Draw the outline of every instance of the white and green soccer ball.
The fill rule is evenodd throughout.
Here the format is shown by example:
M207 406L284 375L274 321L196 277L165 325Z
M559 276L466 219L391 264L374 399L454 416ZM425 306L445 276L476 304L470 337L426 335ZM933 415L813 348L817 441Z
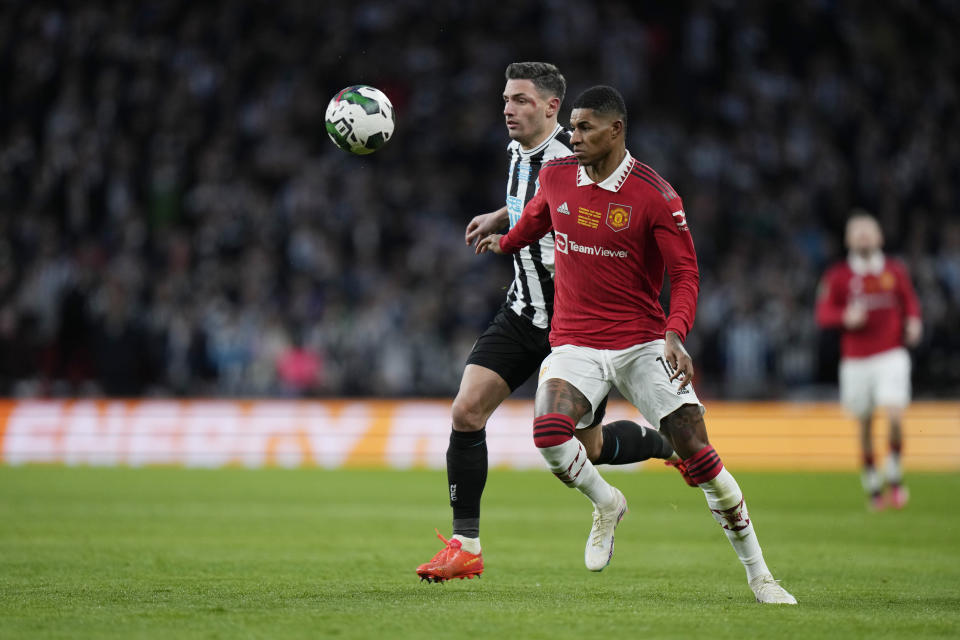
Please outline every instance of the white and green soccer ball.
M340 91L329 101L325 115L326 131L333 142L343 150L360 155L372 153L387 143L392 136L395 126L395 114L393 106L385 94L376 88L365 85L353 85Z

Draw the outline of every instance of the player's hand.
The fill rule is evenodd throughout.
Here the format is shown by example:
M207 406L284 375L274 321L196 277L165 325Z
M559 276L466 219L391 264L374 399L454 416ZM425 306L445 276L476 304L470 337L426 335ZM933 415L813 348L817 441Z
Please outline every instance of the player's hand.
M906 319L904 340L906 345L911 348L918 346L922 338L923 327L921 319L916 317L909 317Z
M671 381L680 379L680 389L684 388L693 381L695 374L692 358L687 351L679 337L679 335L672 331L667 331L665 335L664 358L671 369L674 372L670 379Z
M475 216L467 225L465 233L465 243L469 246L478 242L492 233L504 227L507 221L507 211L505 206L499 210Z
M848 330L855 330L865 326L867 319L867 308L860 302L852 302L844 309L843 320L843 325Z
M503 234L491 234L488 235L478 242L475 252L478 255L489 251L493 253L501 255L504 253L500 248L499 241Z

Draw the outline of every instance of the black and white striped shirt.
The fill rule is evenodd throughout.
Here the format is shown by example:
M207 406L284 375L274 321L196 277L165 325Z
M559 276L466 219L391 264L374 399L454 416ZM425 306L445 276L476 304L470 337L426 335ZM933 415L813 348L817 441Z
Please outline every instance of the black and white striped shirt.
M514 255L515 278L508 291L507 306L517 314L527 318L537 327L548 329L553 311L554 237L551 231L536 243L522 249ZM534 195L539 187L538 176L542 163L560 157L569 156L572 152L570 141L571 133L558 125L552 135L535 148L525 151L515 139L508 146L510 161L506 195L506 201L511 229L517 223L524 207Z

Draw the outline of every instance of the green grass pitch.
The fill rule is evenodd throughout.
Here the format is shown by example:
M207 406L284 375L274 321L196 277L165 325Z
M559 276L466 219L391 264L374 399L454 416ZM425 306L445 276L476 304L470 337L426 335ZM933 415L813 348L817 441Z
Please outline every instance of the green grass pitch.
M482 579L438 584L419 583L413 569L440 549L433 527L450 534L444 473L433 471L211 470L0 467L0 638L144 637L173 638L584 638L911 638L960 636L960 474L911 474L912 503L901 512L867 513L855 474L737 473L770 567L801 603L795 607L756 605L731 547L707 511L701 491L686 487L677 474L605 472L630 500L630 511L619 527L613 563L600 574L589 573L582 565L583 546L590 523L590 503L545 472L490 471L482 525L486 570Z

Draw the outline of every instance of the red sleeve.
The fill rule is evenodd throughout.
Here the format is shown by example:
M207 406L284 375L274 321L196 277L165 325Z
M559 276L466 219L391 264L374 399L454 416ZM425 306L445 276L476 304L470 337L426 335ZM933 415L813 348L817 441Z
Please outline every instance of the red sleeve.
M914 288L911 282L908 271L905 265L897 261L895 270L897 274L898 286L898 292L901 298L906 317L910 317L921 318L921 312L919 302Z
M522 248L540 240L552 227L552 223L549 206L544 195L544 189L540 188L524 208L519 221L507 234L500 238L499 245L503 253L515 253Z
M843 294L843 290L839 285L839 271L835 268L831 268L822 278L818 288L815 314L817 323L822 329L843 328L843 316L846 305Z
M690 231L685 216L681 199L677 197L663 203L653 217L652 229L655 241L664 259L670 279L670 313L666 323L665 331L675 331L681 340L685 340L695 318L699 286L699 273L696 254Z

